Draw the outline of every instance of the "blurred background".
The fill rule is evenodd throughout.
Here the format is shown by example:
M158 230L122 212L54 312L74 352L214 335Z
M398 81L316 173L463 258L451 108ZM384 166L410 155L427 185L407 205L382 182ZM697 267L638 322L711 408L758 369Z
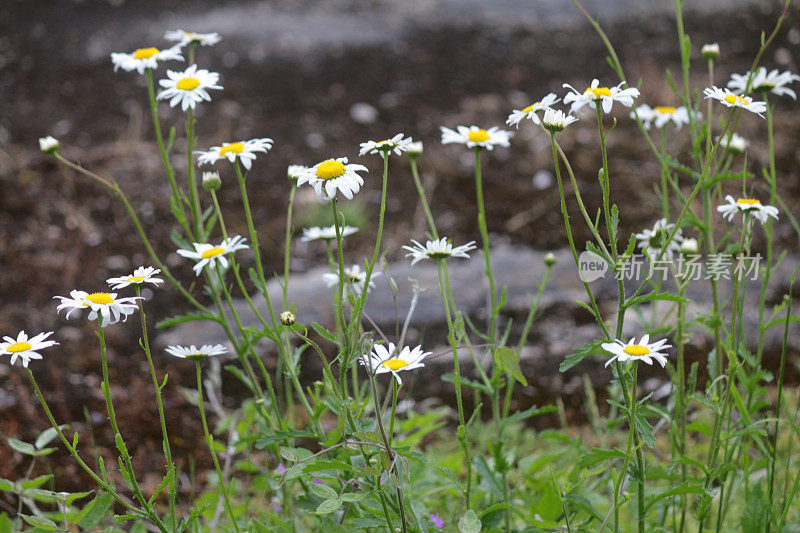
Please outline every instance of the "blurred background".
M199 149L239 139L270 136L276 143L268 156L260 155L248 180L268 273L281 268L289 164L311 165L329 156L357 159L358 143L402 132L426 143L420 167L441 232L459 243L477 238L471 154L460 147L440 145L439 126L503 126L507 115L552 92L564 96L563 82L582 88L596 77L613 86L618 81L606 62L603 44L571 1L562 0L275 0L223 2L203 0L3 0L0 4L0 333L52 331L62 344L33 365L60 422L76 422L82 434L96 429L99 449L108 448L95 339L85 319L67 321L56 315L54 297L74 289L99 290L107 279L149 262L131 223L118 202L90 180L60 166L39 151L37 139L48 134L59 138L64 155L120 183L136 207L159 253L183 280L195 279L189 264L179 258L168 235L175 229L169 210L169 188L153 140L144 76L113 70L109 54L150 46L167 47L163 34L172 29L222 34L219 45L198 49L197 64L220 73L223 88L198 109ZM494 243L554 251L566 246L548 140L534 127L521 127L508 149L498 149L483 158L489 227ZM643 104L678 105L664 72L669 69L678 81L679 59L672 0L585 0L586 11L601 20L633 84L640 83ZM709 85L700 46L711 41L721 44L715 82L722 86L732 72L746 72L759 48L761 31L771 32L784 3L777 0L686 0L686 31L692 38L693 91ZM131 325L108 328L112 381L122 388L118 415L143 470L158 471L145 452L161 447L149 378L137 347L138 329ZM623 235L652 225L660 204L652 189L661 171L626 112L617 108L618 126L610 138L612 195L620 204ZM384 240L390 261L402 260L401 245L424 235L425 225L405 158L394 159ZM3 437L31 439L47 425L20 369L0 364L0 417ZM796 101L776 97L776 150L780 192L794 213L800 213L800 153L796 148L800 124ZM589 122L566 130L560 142L571 159L589 205L598 205L596 174L600 164L596 133ZM358 160L372 170L364 189L348 207L348 222L362 226L362 232L347 242L354 260L371 248L379 197L380 160ZM800 19L794 6L785 25L761 63L769 68L797 71ZM156 350L159 366L171 375L167 409L192 411L177 385L193 386L191 368ZM744 116L739 132L752 141L747 160L755 170L768 163L763 120ZM200 430L194 416L175 417L171 429L180 456L197 447ZM296 226L330 224L308 188L297 193ZM177 128L173 162L179 175L185 174L183 116L162 104L162 127ZM147 304L151 323L188 309L173 291L168 288ZM591 319L572 303L546 310L563 337L574 324L587 324ZM221 196L231 232L246 232L236 188L223 186ZM28 464L0 440L0 478L23 476ZM299 273L324 261L323 249L297 244L291 269ZM80 485L75 467L58 453L50 458L61 479ZM796 255L798 241L785 219L777 227L779 246ZM558 376L557 363L565 354L544 354L557 357L540 378L561 386L569 379ZM686 154L688 135L669 138L670 152ZM223 182L234 183L231 167L220 165ZM588 232L579 224L575 241L584 242ZM546 399L552 388L525 392ZM167 63L158 74L179 63Z

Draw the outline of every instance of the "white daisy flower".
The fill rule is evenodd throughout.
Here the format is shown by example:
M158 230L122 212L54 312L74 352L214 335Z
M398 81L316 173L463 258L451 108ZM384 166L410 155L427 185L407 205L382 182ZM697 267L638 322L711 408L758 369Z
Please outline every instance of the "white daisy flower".
M601 101L603 112L608 113L611 111L613 103L616 101L627 107L633 106L633 98L637 97L641 94L637 88L629 87L624 89L620 88L626 83L622 82L614 87L600 87L598 79L593 79L590 86L582 93L577 90L567 83L562 86L571 89L573 92L567 94L564 98L564 104L571 104L570 113L574 112L587 104L593 109L595 109L597 100Z
M357 164L347 164L349 159L345 158L329 159L321 162L303 171L298 178L298 186L307 183L313 187L318 195L328 201L332 200L338 190L346 199L352 199L364 182L358 171L369 172L365 166Z
M411 264L412 266L424 259L428 258L436 260L454 257L469 258L468 252L476 248L474 240L468 243L460 246L454 247L448 242L446 236L438 240L429 241L424 245L413 239L414 246L403 246L402 248L410 252L405 256L413 258Z
M230 143L224 143L220 146L211 147L208 152L197 151L199 165L216 163L218 160L226 159L232 163L238 159L248 171L252 165L252 161L256 159L256 152L262 152L266 153L272 146L273 140L269 138L260 138L243 141L239 141Z
M734 218L736 214L741 212L745 218L750 215L759 220L762 224L766 223L769 216L777 220L779 211L775 206L761 204L758 199L746 198L741 198L735 199L730 195L726 195L727 204L717 206L717 211L723 214L723 218L731 222Z
M747 110L764 118L762 113L766 111L766 103L762 101L755 101L750 97L733 93L729 89L713 86L702 90L706 98L710 98L718 100L727 107L738 107Z
M182 30L172 30L165 33L164 38L174 42L178 42L178 46L184 46L193 43L199 44L202 46L210 46L218 43L222 39L218 33L199 33L189 32Z
M369 141L360 144L361 149L359 153L360 157L366 154L381 154L393 152L398 155L407 150L409 146L413 141L410 137L406 138L403 133L399 133L390 139L386 139L381 141Z
M423 142L419 141L408 143L406 152L409 157L414 158L418 157L423 154L424 149Z
M613 343L602 343L602 348L613 355L605 364L606 367L616 360L623 362L634 360L640 361L652 365L654 360L658 362L663 368L667 364L666 355L660 351L671 347L665 339L660 340L653 343L649 343L649 335L645 334L638 343L635 343L635 338L631 338L627 344L615 339Z
M39 138L39 142L40 150L45 153L52 153L58 150L60 144L58 140L51 136L46 136L48 137Z
M219 343L215 345L203 345L198 349L194 344L188 347L180 346L168 346L165 351L174 356L180 358L189 359L195 361L203 360L209 357L221 355L227 353L227 348Z
M678 252L681 248L681 242L683 241L682 230L678 229L669 243L665 242L675 227L675 223L667 223L666 219L663 218L656 221L652 229L646 228L642 232L635 234L638 247L646 253L651 261L655 260L666 245L666 249L662 257L663 260L670 260L673 256L673 252Z
M750 143L743 137L735 133L732 134L726 134L723 136L718 136L716 139L723 147L727 151L735 155L739 155L745 152Z
M682 254L697 254L699 250L699 245L697 239L693 238L686 238L680 245L680 250Z
M424 352L421 346L417 346L412 349L407 346L398 351L394 343L389 343L388 347L381 344L374 345L371 353L362 355L359 360L361 364L368 367L373 374L391 373L400 385L402 385L402 381L398 373L400 371L411 370L424 367L423 360L432 353L430 352Z
M532 120L537 126L540 122L540 119L536 113L541 110L546 110L561 100L553 93L550 93L540 100L520 110L515 110L507 117L506 124L509 126L515 126L518 128L520 122L526 118Z
M786 86L800 80L800 76L796 75L789 71L780 72L776 69L768 72L764 66L758 68L753 76L750 86L750 92L769 92L778 95L787 95L796 100L796 92ZM732 74L731 79L727 85L728 88L740 94L744 93L751 74L752 73L748 72L743 75L737 74Z
M287 178L293 181L297 181L302 173L309 168L302 165L289 165L287 169Z
M88 316L89 320L95 320L99 315L101 327L118 322L121 317L124 322L129 315L136 311L137 307L136 301L142 297L129 297L117 298L117 293L97 292L93 293L77 290L72 290L69 297L57 296L53 297L62 300L57 309L58 313L63 309L69 309L65 317L68 319L75 310L87 309L91 310Z
M366 279L366 272L361 270L359 264L355 264L350 267L345 267L344 271L345 275L345 284L348 285L355 294L360 296L363 292ZM324 273L323 280L328 287L338 286L340 276L336 273ZM379 272L373 272L370 280L368 292L376 287L374 280L382 274Z
M111 53L111 58L115 72L120 68L126 71L132 71L136 70L139 74L143 74L146 68L156 69L159 61L174 60L183 61L180 48L176 46L162 51L154 47L142 48L136 50L130 53Z
M336 239L336 227L333 225L326 227L318 227L302 228L303 236L299 238L303 242L308 242L318 240L324 240L328 241ZM359 231L358 227L345 226L339 230L342 237L343 238L353 234Z
M568 114L565 114L563 111L550 108L547 108L544 113L542 120L542 125L549 131L553 132L553 133L561 131L567 126L577 121L578 118Z
M194 109L198 102L211 100L210 96L207 91L211 89L220 90L223 86L217 85L219 74L203 69L197 69L197 65L192 65L182 72L167 70L167 79L163 79L158 82L164 89L158 94L157 99L162 100L170 99L169 105L174 108L180 101L182 110Z
M636 111L645 128L650 129L653 123L657 129L661 129L670 122L674 123L677 129L681 129L683 125L688 124L690 117L688 110L685 106L676 107L668 106L657 106L653 108L646 104L637 106ZM636 114L632 111L629 116L635 120ZM696 118L702 118L701 114L697 113Z
M242 249L249 249L248 245L242 244L246 239L238 235L224 240L218 245L206 243L193 243L194 251L182 249L177 250L178 255L198 261L193 268L198 277L206 266L215 267L217 263L225 270L228 266L228 261L224 256Z
M157 285L164 280L154 277L162 271L153 267L138 267L130 276L114 277L108 279L107 282L111 287L112 290L118 290L133 285L140 285L146 283L150 283Z
M442 135L441 140L442 144L457 143L464 144L469 148L482 148L488 150L492 150L495 145L506 147L510 145L509 141L514 133L494 127L487 130L474 126L457 126L457 132L445 127L440 127Z
M55 340L44 340L54 332L41 333L29 339L25 332L21 330L16 339L6 336L2 338L4 342L0 342L0 355L8 355L11 357L10 364L13 365L19 357L24 368L27 368L30 361L43 359L37 351L58 344Z

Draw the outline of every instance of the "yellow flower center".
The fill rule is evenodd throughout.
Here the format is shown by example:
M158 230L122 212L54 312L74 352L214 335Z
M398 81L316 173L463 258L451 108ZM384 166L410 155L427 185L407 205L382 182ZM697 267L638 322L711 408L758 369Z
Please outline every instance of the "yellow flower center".
M383 362L381 366L388 368L393 371L398 370L408 365L406 361L397 358L393 358Z
M225 252L225 249L220 247L214 247L203 252L200 256L204 259L212 258Z
M528 113L532 111L534 107L540 104L540 102L536 102L536 103L530 105L523 109L522 108L522 113Z
M133 282L137 283L141 282L144 278L144 276L130 276L132 277L128 277L127 280L129 282Z
M220 150L220 156L222 157L229 153L233 153L238 154L243 152L244 148L244 144L240 142L233 142L235 143L224 144Z
M750 100L748 97L731 94L727 94L724 99L728 103L734 105L745 105L749 104Z
M469 140L473 142L484 142L490 139L490 137L485 129L477 129L479 130L469 131L468 136Z
M158 48L152 47L147 48L135 49L133 57L138 60L147 59L160 52Z
M760 201L758 199L740 198L736 201L737 204L741 204L745 205L752 206L760 205Z
M607 87L602 87L592 88L591 87L585 90L594 94L594 99L598 99L602 96L611 96L611 90Z
M101 292L89 294L85 297L86 302L90 302L96 304L110 304L114 302L114 300L109 293Z
M671 115L672 114L676 111L676 107L666 106L656 106L655 109L658 112L663 114L667 114Z
M191 38L195 38L199 35L197 33L191 32L186 32L186 36Z
M641 356L649 354L650 352L649 348L639 345L633 345L624 347L624 352L629 355L634 356Z
M26 351L31 349L32 345L27 342L19 342L12 344L5 349L11 353L17 353Z
M200 85L200 81L198 79L189 77L179 80L176 85L176 88L186 91L190 91L195 89Z
M346 171L345 165L339 161L333 160L328 160L319 164L319 165L316 171L316 175L319 179L330 180L342 176Z

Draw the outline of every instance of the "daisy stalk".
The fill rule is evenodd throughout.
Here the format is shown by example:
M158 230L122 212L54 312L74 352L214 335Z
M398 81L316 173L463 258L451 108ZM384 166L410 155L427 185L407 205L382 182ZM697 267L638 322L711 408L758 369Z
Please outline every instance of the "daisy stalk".
M766 296L767 286L772 274L773 262L773 222L771 218L764 226L766 237L766 266L759 296L758 341L755 366L759 367L762 361L764 348L764 339L766 328L764 322L764 312L766 305ZM770 200L769 204L774 206L777 201L776 172L773 121L772 107L768 99L768 91L764 91L763 94L766 105L767 134L769 154L769 172L764 175L768 177L768 182L770 193Z
M335 194L331 200L331 205L333 213L336 236L338 265L338 280L335 298L337 334L341 336L342 343L341 350L342 350L340 362L340 391L344 398L347 396L346 369L344 358L349 350L349 329L346 323L344 313L344 279L345 275L342 242L342 236L340 224L340 214L336 206L336 197ZM366 293L369 285L365 284L364 292ZM345 221L341 221L342 227Z
M489 341L493 345L496 341L496 333L497 315L499 311L497 308L497 298L494 278L491 266L488 231L487 227L484 202L480 153L481 147L477 145L474 149L475 159L475 170L476 192L478 212L478 223L483 247L485 271L489 282L490 300Z
M202 372L199 359L195 359L196 374L198 395L197 401L203 429L205 441L207 445L214 464L224 501L225 508L237 533L240 532L236 517L230 502L229 487L226 483L214 446L214 440L213 436L209 431L204 406L202 376Z
M146 71L148 94L150 103L151 113L157 144L161 157L172 191L172 196L171 205L173 214L176 218L183 229L186 235L193 239L195 238L187 219L183 204L183 196L177 184L175 177L175 172L169 160L168 148L165 145L158 115L158 103L155 92L153 76L153 70L147 67ZM171 146L174 132L170 132L170 144ZM190 149L189 154L192 153Z
M190 206L195 230L194 234L200 240L203 236L203 229L202 212L200 206L198 188L193 157L195 144L194 126L195 122L194 113L194 108L190 107L187 111L186 126L186 131L188 147L187 152L187 168L190 198Z
M115 500L132 514L148 519L163 533L168 533L168 529L151 507L145 506L141 509L134 506L127 499L122 497L111 484L106 481L104 471L102 477L98 476L94 471L79 455L77 449L78 435L76 431L72 441L67 438L60 426L56 421L38 385L30 368L23 368L33 388L35 394L51 425L70 454L84 471L106 492L112 496Z
M418 155L409 155L411 170L415 186L420 199L420 202L430 229L433 239L437 239L439 238L434 219L431 212L429 204L427 200L426 193L419 176L417 164Z
M458 339L454 326L453 315L455 308L451 309L451 295L449 289L449 277L446 271L446 258L436 258L439 286L443 301L448 328L448 339L453 355L454 366L453 379L456 397L459 420L459 426L457 432L458 439L464 455L467 472L466 487L464 491L464 496L467 510L471 509L471 491L472 469L468 438L468 428L465 417L462 396L460 365L458 353Z
M138 311L139 309L142 332L141 345L145 353L152 379L155 393L161 428L163 447L168 466L168 475L170 476L169 487L169 507L172 520L173 531L177 531L176 495L175 480L175 465L172 458L171 449L166 424L162 396L161 391L167 382L168 376L164 376L163 384L159 385L159 380L157 376L152 357L148 337L146 318L141 297L141 287L137 282L134 286L137 299Z

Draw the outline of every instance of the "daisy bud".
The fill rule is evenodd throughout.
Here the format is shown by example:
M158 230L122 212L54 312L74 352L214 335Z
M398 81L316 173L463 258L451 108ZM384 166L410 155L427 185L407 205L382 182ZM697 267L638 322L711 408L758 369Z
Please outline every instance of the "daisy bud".
M52 136L48 136L39 139L39 143L41 151L48 154L53 153L57 151L59 147L59 141Z
M548 252L545 256L543 260L546 266L551 267L557 262L557 260L555 256L552 252Z
M420 140L415 142L412 142L408 144L406 151L409 157L416 158L420 156L423 152L423 144Z
M699 249L698 243L696 239L692 238L687 238L682 241L680 251L684 254L697 254Z
M220 189L221 185L221 181L219 172L208 171L203 173L202 178L202 185L205 190L210 191L216 191Z
M718 43L709 43L711 44L706 44L702 47L701 52L702 56L707 59L716 59L720 54L720 49Z
M280 320L282 325L287 326L291 326L296 323L296 318L294 314L290 311L285 311L280 314Z

